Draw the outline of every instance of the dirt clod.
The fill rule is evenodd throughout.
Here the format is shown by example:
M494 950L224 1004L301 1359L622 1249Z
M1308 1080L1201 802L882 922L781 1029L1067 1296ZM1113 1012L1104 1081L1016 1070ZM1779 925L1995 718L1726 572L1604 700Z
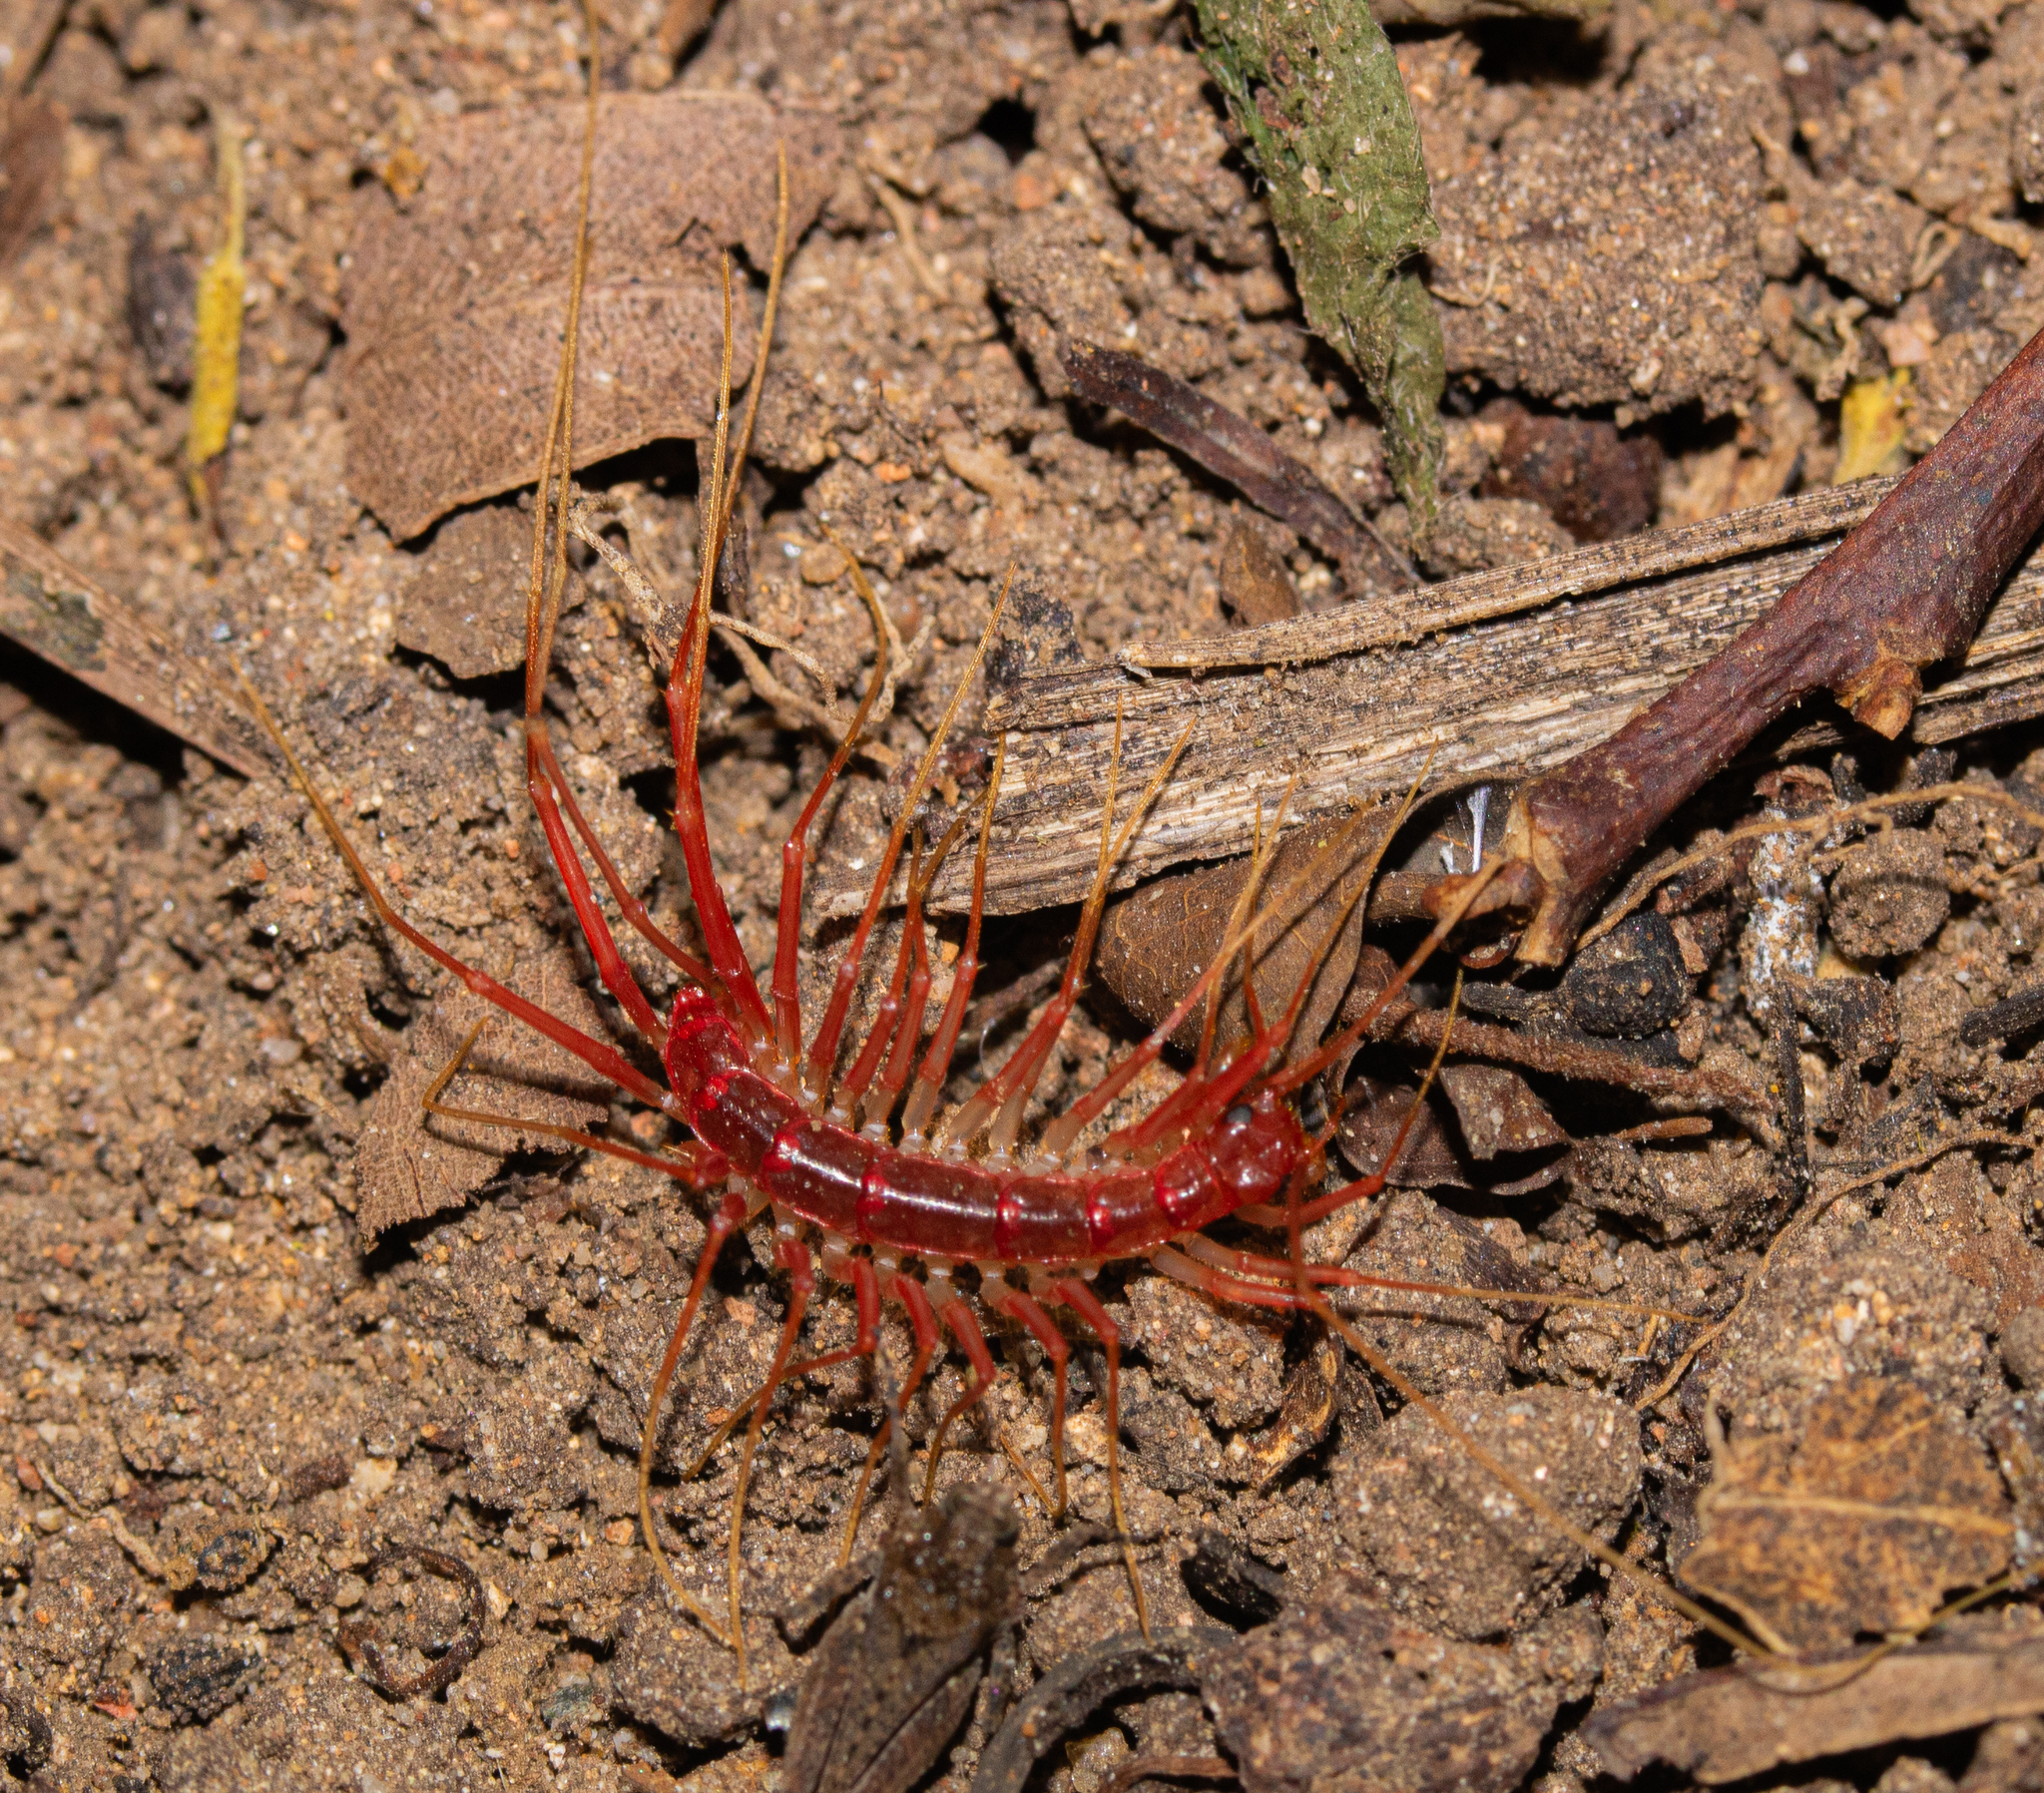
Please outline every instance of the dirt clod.
M1498 1793L1515 1786L1534 1760L1556 1707L1591 1691L1602 1667L1601 1634L1595 1620L1580 1610L1550 1621L1508 1649L1453 1641L1402 1622L1371 1600L1363 1578L1346 1572L1332 1577L1310 1603L1256 1633L1238 1656L1215 1665L1205 1689L1222 1737L1252 1793L1372 1787L1410 1793L1462 1788Z
M1934 935L1950 913L1950 896L1945 884L1943 851L1937 839L1918 830L1895 828L1845 850L1830 883L1829 927L1840 948L1856 959L1876 960L1913 951Z

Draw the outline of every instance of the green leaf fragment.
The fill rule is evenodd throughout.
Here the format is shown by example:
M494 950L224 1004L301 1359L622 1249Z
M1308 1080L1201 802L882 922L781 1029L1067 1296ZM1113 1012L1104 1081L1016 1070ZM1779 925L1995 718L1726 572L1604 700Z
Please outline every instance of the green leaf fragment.
M1446 382L1439 319L1421 283L1400 265L1438 238L1417 130L1392 47L1360 0L1197 0L1204 64L1224 93L1253 163L1268 184L1272 218L1290 259L1309 325L1351 363L1384 421L1389 470L1421 536L1432 528L1442 441L1438 407Z

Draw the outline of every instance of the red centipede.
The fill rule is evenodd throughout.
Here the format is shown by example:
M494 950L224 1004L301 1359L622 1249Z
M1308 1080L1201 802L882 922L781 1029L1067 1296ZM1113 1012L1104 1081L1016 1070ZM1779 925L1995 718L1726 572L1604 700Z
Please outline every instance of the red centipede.
M1109 779L1097 869L1055 997L1002 1067L946 1113L939 1113L978 969L991 817L1003 766L999 750L979 812L970 906L950 991L932 1025L922 897L973 814L966 808L927 854L908 837L940 752L999 620L1005 595L922 757L813 1031L805 1029L796 980L803 878L811 827L869 718L888 670L884 629L861 704L783 844L774 959L765 989L748 959L714 869L697 755L714 580L758 406L786 247L784 177L781 219L746 415L733 444L728 277L726 373L704 504L700 574L665 688L676 766L675 820L706 957L684 951L635 898L574 798L550 740L541 700L566 569L573 375L581 291L579 262L540 478L526 631L525 731L528 793L602 982L658 1060L662 1079L454 956L393 908L253 690L249 693L322 825L383 923L496 1009L558 1044L624 1093L686 1128L690 1137L656 1152L582 1130L451 1107L439 1100L461 1056L436 1079L425 1106L457 1120L522 1127L649 1166L692 1189L721 1192L647 1406L638 1494L645 1539L676 1597L743 1657L739 1546L748 1479L772 1396L792 1377L877 1353L883 1304L898 1304L911 1330L914 1352L867 1460L869 1477L888 1430L948 1339L968 1361L971 1381L940 1418L929 1448L926 1495L948 1430L989 1391L997 1375L983 1318L1014 1323L1041 1347L1054 1377L1049 1443L1062 1508L1069 1340L1052 1313L1063 1308L1099 1340L1106 1366L1103 1401L1111 1509L1126 1546L1118 1447L1121 1335L1094 1285L1104 1265L1134 1258L1225 1301L1320 1312L1382 1375L1454 1430L1327 1305L1329 1284L1472 1296L1491 1292L1374 1277L1303 1260L1300 1228L1381 1188L1382 1171L1307 1199L1334 1123L1309 1133L1290 1100L1360 1038L1481 892L1474 880L1366 1012L1318 1049L1286 1054L1313 970L1280 1014L1253 1014L1252 1037L1225 1055L1205 1044L1180 1086L1152 1111L1079 1153L1074 1145L1213 989L1256 926L1239 914L1222 948L1170 1017L1032 1140L1022 1139L1022 1118L1080 993L1115 861L1175 762L1175 751L1116 828L1117 792ZM650 1487L661 1414L719 1254L732 1235L766 1214L789 1299L766 1377L712 1444L747 1422L730 1531L728 1627L722 1631L672 1571L654 1526ZM846 1035L869 944L906 850L910 861L902 942L865 1038L852 1048ZM820 1276L851 1288L858 1318L851 1345L797 1362L800 1333ZM674 967L680 984L663 1019L627 961L595 887L600 880L627 926ZM1224 1248L1206 1231L1228 1215L1287 1232L1283 1257ZM1130 1551L1131 1585L1144 1623L1142 1584ZM869 608L879 603L854 565L852 579Z

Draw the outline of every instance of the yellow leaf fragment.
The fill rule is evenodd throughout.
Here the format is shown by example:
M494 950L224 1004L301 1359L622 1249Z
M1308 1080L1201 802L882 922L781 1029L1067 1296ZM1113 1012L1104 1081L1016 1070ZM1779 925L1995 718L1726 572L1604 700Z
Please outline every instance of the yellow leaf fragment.
M219 135L218 160L223 212L217 248L203 270L197 288L193 386L185 456L195 482L202 469L225 449L238 404L238 376L246 278L244 260L246 195L239 128L224 120Z
M1905 366L1882 378L1857 381L1848 387L1840 402L1839 455L1832 483L1842 485L1868 477L1899 472L1907 465L1904 449L1905 421L1902 412L1913 377Z

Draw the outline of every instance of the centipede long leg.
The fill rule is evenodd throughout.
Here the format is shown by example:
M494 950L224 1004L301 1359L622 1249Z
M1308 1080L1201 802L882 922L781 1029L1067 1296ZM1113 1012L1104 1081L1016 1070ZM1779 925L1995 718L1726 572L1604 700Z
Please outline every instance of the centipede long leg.
M1117 1536L1121 1539L1141 1631L1147 1638L1151 1633L1147 1600L1124 1510L1119 1447L1120 1391L1120 1330L1092 1288L1079 1277L1065 1277L1050 1284L1048 1292L1078 1313L1101 1341L1106 1357L1105 1421L1111 1509Z
M849 1562L864 1501L873 1475L893 1429L902 1425L907 1403L912 1398L942 1340L941 1326L921 1284L912 1277L897 1275L891 1278L887 1292L900 1299L909 1318L915 1345L911 1363L872 1442L849 1509L839 1560L840 1567Z
M788 1303L779 1339L759 1399L754 1405L742 1449L730 1525L729 1556L730 1638L737 1657L738 1678L741 1689L745 1687L747 1659L741 1608L742 1548L744 1507L752 1470L768 1408L791 1360L815 1282L809 1251L798 1237L785 1233L776 1240L776 1264L788 1277Z
M985 1305L1020 1322L1043 1349L1053 1368L1054 1384L1050 1437L1055 1483L1055 1518L1062 1519L1067 1510L1067 1479L1064 1440L1067 1402L1069 1345L1038 1301L1019 1290L997 1287L982 1290Z

